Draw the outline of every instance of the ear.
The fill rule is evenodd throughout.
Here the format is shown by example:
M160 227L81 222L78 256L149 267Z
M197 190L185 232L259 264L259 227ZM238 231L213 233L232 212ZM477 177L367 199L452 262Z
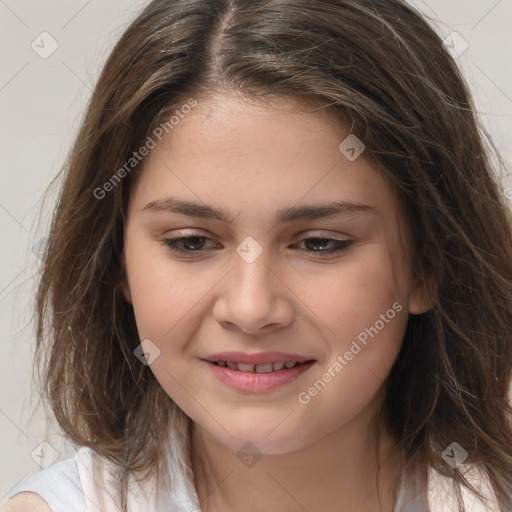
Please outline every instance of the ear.
M417 315L425 313L433 307L437 299L437 288L432 278L426 278L423 277L416 279L414 286L409 298L409 313Z
M132 299L128 281L127 276L125 260L125 255L124 250L121 257L121 261L122 277L119 286L123 294L124 298L127 303L132 303Z
M120 288L122 292L126 302L131 304L132 302L131 294L128 282L126 278L123 278L122 282L120 284Z

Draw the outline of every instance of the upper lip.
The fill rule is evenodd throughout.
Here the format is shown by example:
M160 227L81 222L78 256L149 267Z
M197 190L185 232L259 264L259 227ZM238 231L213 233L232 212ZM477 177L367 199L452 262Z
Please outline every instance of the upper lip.
M222 352L207 356L202 359L212 362L216 362L221 361L254 365L270 363L292 361L301 363L307 361L314 360L314 358L300 355L280 352L264 352L249 354L251 353L237 352Z

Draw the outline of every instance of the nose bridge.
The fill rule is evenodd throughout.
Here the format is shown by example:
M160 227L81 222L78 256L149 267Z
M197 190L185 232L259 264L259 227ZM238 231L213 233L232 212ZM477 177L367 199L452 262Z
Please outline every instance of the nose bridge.
M236 253L233 262L233 268L219 298L219 302L214 310L218 322L236 325L238 329L248 332L255 332L269 324L280 325L289 321L292 316L292 310L284 293L285 287L280 286L280 282L272 268L271 251L261 245L252 237L247 237L236 249Z
M252 237L246 237L239 245L236 249L235 270L231 286L241 298L245 297L252 301L260 299L263 301L268 301L275 287L271 280L275 279L272 274L269 268L271 264L270 258L271 254L270 249L264 247Z

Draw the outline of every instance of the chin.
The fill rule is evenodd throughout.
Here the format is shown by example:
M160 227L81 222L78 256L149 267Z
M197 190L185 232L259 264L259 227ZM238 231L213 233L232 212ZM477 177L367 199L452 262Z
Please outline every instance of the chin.
M214 431L209 430L210 435L216 438L217 441L226 447L237 453L243 449L247 453L252 452L269 455L276 455L289 453L304 447L305 441L302 437L298 439L297 432L301 430L286 428L283 425L279 426L283 419L281 416L278 421L270 421L266 423L261 419L257 422L246 423L237 425L230 422L228 428L229 434L221 428L216 427Z

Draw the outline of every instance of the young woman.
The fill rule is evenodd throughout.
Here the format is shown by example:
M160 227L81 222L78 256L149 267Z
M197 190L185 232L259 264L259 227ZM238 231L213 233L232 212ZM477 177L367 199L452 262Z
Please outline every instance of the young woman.
M512 235L510 214L486 154L467 87L437 33L403 0L154 0L128 27L103 69L64 172L64 181L52 224L38 294L38 352L49 401L66 436L79 448L76 455L38 473L12 490L8 511L319 511L512 511L512 439L509 395L512 358Z

